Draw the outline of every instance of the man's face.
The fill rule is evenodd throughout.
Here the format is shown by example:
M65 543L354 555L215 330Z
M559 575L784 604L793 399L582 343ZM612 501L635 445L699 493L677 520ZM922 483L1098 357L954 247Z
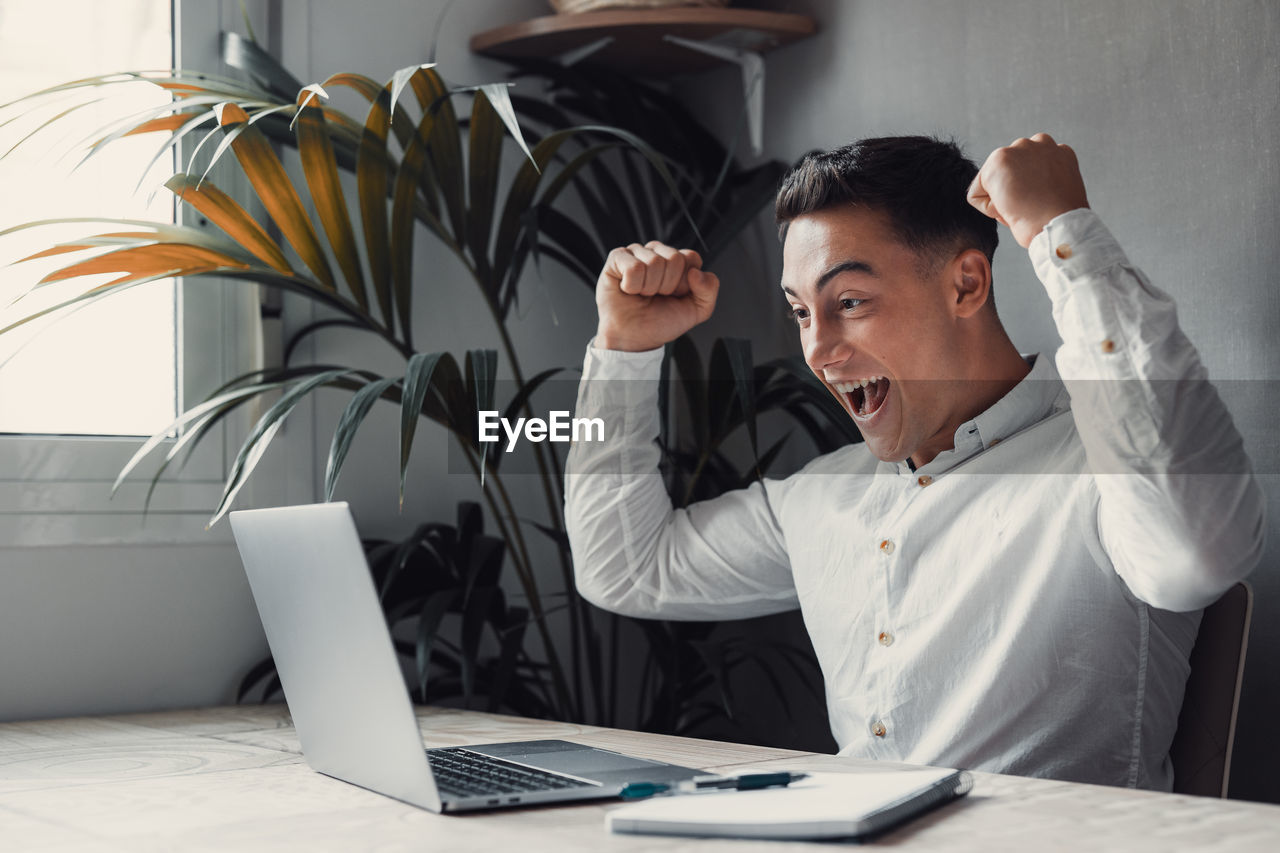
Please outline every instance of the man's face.
M885 461L902 461L926 447L935 453L951 447L957 412L964 407L964 353L956 332L957 319L949 308L955 292L948 284L951 266L943 263L932 273L917 254L896 239L884 214L864 209L841 207L799 217L790 223L784 246L783 289L797 323L806 362L856 422L871 453Z

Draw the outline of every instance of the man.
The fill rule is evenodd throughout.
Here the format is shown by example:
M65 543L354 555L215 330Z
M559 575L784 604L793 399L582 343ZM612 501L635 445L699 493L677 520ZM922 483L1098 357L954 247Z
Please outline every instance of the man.
M809 366L854 419L866 441L814 460L799 473L673 512L658 474L656 381L663 345L711 315L719 285L694 252L651 243L612 251L597 284L598 331L586 358L578 415L605 418L610 442L575 445L568 460L567 515L580 592L603 607L639 616L719 620L801 608L825 678L832 728L844 755L1159 789L1171 787L1170 747L1201 609L1251 570L1261 554L1264 508L1238 435L1176 319L1173 303L1134 268L1090 208L1074 152L1043 133L994 151L979 171L954 145L920 137L878 139L807 157L785 179L775 206L784 241L782 286ZM997 220L1009 227L1048 292L1063 343L1055 356L1020 356L995 314L991 270Z

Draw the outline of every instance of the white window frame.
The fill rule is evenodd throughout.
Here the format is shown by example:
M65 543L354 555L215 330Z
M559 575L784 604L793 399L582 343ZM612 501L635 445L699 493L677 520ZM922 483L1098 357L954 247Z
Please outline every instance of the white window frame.
M140 445L140 439L129 437L42 436L0 435L0 547L32 547L113 544L216 544L230 540L225 520L209 531L205 525L222 492L223 476L254 419L264 408L251 402L204 438L182 471L168 470L155 489L148 514L142 512L151 474L165 454L163 446L123 484L113 500L109 494L115 478ZM278 351L278 321L263 322L259 289L241 282L225 283L205 279L177 282L178 342L178 410L184 411L228 379L263 365L265 352ZM219 60L219 33L224 30L243 31L243 19L239 0L173 0L176 67L231 73ZM315 489L309 470L291 477L298 460L311 458L311 406L300 406L277 438L278 445L288 432L301 446L288 453L268 453L236 505L260 505L309 499ZM271 2L248 4L252 27L260 37L268 31ZM235 185L229 169L218 184L241 198L248 184Z

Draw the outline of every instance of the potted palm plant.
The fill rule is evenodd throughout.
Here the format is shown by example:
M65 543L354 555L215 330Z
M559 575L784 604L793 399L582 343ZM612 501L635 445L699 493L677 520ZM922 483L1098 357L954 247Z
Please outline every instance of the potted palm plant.
M349 395L331 437L322 496L331 500L353 441L375 404L398 406L400 495L420 422L426 418L448 431L481 484L481 498L497 537L483 536L480 508L462 506L457 526L424 524L404 543L375 543L370 558L392 626L411 619L418 692L423 700L484 692L496 706L567 719L615 722L617 666L603 655L617 653L618 617L601 615L575 593L563 524L560 461L552 444L532 445L543 501L540 518L515 501L503 478L502 456L477 440L477 411L532 412L533 398L560 368L527 373L507 326L528 261L548 256L579 276L599 266L610 235L589 232L561 210L571 192L588 205L616 204L622 189L609 162L648 198L665 189L653 221L702 241L704 228L719 242L733 231L726 210L740 211L742 185L762 199L765 180L726 182L727 168L710 181L679 164L678 151L662 150L623 125L573 121L575 110L523 100L523 121L506 83L452 87L433 65L408 66L383 83L348 72L305 86L252 41L224 33L222 56L241 75L233 79L182 70L114 75L67 83L0 109L24 110L46 98L80 94L97 99L114 85L146 81L171 93L171 102L142 115L127 116L86 142L91 153L124 136L153 132L161 139L157 159L187 140L199 154L164 184L180 202L220 230L150 222L109 222L77 239L61 241L32 257L68 256L69 262L30 286L34 290L104 272L116 275L0 329L0 335L46 313L67 310L161 279L226 280L282 290L321 306L322 318L297 330L285 351L319 330L340 327L381 340L403 358L403 371L387 374L361 366L290 361L234 377L144 443L117 479L117 486L152 453L161 458L153 483L226 419L253 401L268 400L231 464L211 524L226 513L289 415L307 397L326 387ZM714 413L703 409L693 445L664 437L683 502L767 469L780 444L756 453L755 417L762 408L785 409L821 444L848 440L832 430L832 402L783 364L754 366L743 342L723 342L712 359ZM492 321L486 343L459 355L422 346L414 336L413 309L427 287L415 264L414 236L423 229L455 256L480 293ZM735 472L722 453L723 440L738 427L750 432L754 460L749 472ZM210 171L219 162L238 165L261 212L216 185ZM328 90L352 89L368 104L364 116L353 116L327 103ZM555 570L537 566L527 533L536 530L555 541ZM687 341L672 351L687 383L708 381ZM524 159L508 180L500 178L505 147L518 147ZM461 616L461 640L449 642L440 630L448 613ZM502 567L510 567L521 604L505 601ZM487 625L497 639L495 655L481 660L480 637ZM499 360L513 378L510 396L497 400ZM726 671L707 664L689 683L705 686ZM528 628L537 635L544 660L534 660L523 647ZM692 709L693 693L656 686L655 695L682 696ZM246 687L271 676L266 662L246 678ZM565 630L551 630L552 610L563 613ZM29 230L67 223L46 221L17 226ZM296 151L292 172L280 149Z

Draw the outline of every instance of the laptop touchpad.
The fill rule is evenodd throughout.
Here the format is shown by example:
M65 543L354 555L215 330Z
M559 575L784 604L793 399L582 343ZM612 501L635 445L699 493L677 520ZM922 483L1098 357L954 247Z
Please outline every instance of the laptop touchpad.
M532 742L500 744L466 747L475 751L512 761L532 765L549 771L594 778L610 772L634 770L640 768L664 768L672 765L562 741Z

